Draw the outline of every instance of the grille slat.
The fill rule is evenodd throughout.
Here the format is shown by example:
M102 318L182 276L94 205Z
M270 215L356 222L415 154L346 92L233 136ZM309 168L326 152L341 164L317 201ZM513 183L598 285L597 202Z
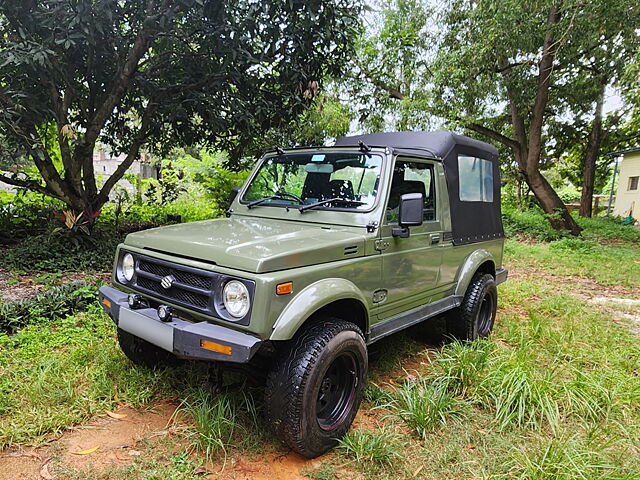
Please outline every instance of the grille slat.
M142 289L156 294L161 297L174 300L187 306L202 310L210 310L209 303L214 286L213 277L211 276L202 275L163 263L155 262L151 259L147 258L140 258L137 267L139 273L136 277L136 286ZM162 278L170 275L175 278L175 284L168 289L163 288L160 283ZM185 286L206 291L203 293L195 292L190 289L185 288Z

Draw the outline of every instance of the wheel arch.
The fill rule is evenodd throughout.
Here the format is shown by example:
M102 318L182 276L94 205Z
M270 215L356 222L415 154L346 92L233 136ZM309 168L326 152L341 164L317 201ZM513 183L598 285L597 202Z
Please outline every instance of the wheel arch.
M457 284L456 286L455 295L464 296L473 277L477 272L481 272L491 274L495 279L496 271L496 265L492 254L487 249L478 249L471 253L467 258L459 271Z
M318 281L306 287L295 296L284 309L274 324L270 340L288 340L292 338L302 325L312 322L321 316L328 315L355 323L366 336L369 325L369 317L365 297L355 284L346 279L336 278L330 278Z

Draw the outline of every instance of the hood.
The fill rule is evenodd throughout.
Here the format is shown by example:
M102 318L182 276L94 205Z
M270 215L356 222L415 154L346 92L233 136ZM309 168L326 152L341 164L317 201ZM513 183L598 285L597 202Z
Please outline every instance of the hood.
M360 233L349 230L315 224L290 222L264 218L234 216L230 218L210 220L162 227L129 234L125 241L125 245L189 257L229 268L258 273L262 273L323 263L364 255L364 236Z

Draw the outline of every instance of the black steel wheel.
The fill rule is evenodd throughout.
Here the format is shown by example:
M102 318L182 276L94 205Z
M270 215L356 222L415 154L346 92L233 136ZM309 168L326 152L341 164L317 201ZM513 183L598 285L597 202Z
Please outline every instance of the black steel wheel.
M368 366L367 350L363 335L357 326L341 319L325 318L310 325L284 346L268 377L265 392L265 413L267 422L276 435L293 450L309 458L313 458L324 453L334 446L350 427L361 402L365 384Z
M470 341L486 337L491 333L495 322L497 307L497 289L494 277L490 274L478 272L474 276L468 288L461 305L450 312L447 317L447 335L455 339Z

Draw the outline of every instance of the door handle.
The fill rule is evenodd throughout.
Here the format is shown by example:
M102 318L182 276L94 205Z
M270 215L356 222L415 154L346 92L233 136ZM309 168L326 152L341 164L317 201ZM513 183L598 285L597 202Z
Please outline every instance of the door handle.
M440 234L435 234L430 236L430 240L432 245L440 242Z

